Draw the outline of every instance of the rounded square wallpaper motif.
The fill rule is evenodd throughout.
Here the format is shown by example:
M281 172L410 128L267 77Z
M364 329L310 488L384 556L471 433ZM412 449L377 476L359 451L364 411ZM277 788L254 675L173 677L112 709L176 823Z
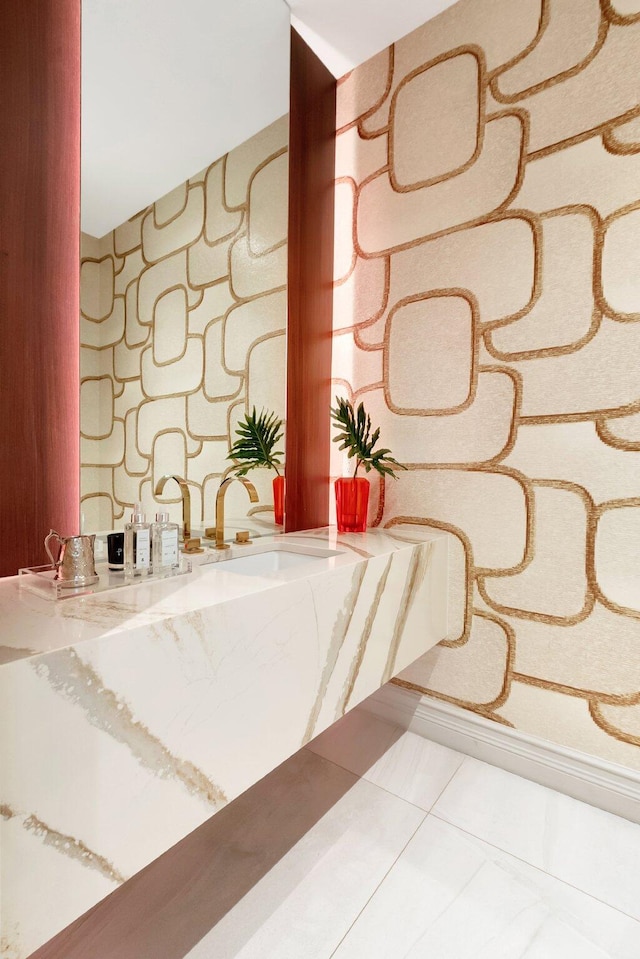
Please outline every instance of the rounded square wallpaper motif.
M342 79L338 88L334 388L366 403L386 443L410 469L381 488L376 522L389 526L406 520L440 526L456 536L450 566L456 589L448 640L401 676L400 682L514 727L640 769L640 252L640 2L632 0L463 0Z

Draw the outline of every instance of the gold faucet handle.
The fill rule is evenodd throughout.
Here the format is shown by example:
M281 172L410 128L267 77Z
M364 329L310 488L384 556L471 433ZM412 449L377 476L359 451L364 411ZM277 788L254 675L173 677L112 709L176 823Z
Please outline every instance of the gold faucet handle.
M199 537L196 537L185 540L182 552L189 554L196 553L201 553L205 551L201 546L201 541Z
M236 533L235 540L236 544L242 545L251 544L253 541L249 537L249 531L238 531Z

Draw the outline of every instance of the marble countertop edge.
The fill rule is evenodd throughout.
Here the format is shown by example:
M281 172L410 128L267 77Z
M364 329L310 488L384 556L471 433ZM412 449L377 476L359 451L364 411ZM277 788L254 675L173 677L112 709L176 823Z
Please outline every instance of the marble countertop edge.
M142 582L98 594L55 601L45 599L19 586L17 576L0 580L0 670L13 664L96 639L101 639L172 622L196 612L259 593L287 587L341 568L347 569L374 558L421 544L446 539L449 534L439 529L422 525L404 524L388 529L372 529L364 533L339 534L334 526L261 537L251 547L233 546L218 559L212 550L196 556L192 573L170 579ZM220 562L267 549L273 544L281 549L287 545L312 546L340 551L340 555L332 557L321 567L287 570L267 575L247 575L215 568Z

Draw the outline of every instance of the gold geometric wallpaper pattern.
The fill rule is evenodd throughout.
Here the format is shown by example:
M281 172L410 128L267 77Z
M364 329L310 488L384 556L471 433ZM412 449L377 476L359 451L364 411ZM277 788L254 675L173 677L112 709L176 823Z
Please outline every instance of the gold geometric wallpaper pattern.
M284 419L288 180L288 120L285 116L99 240L83 234L81 276L81 439L83 528L90 530L121 528L135 500L143 501L149 519L161 508L151 493L158 478L165 473L182 475L190 485L193 523L213 519L215 492L230 464L225 460L237 421L251 406L272 408ZM271 473L260 470L251 475L260 495L259 511L272 509ZM176 521L181 519L181 502L176 485L161 498ZM228 493L227 513L247 514L246 493Z
M451 568L459 599L450 606L450 638L404 673L399 682L507 725L640 770L640 81L640 0L463 0L343 78L338 87L334 317L334 390L364 401L395 456L410 467L381 489L375 520L386 527L407 520L439 526L455 534Z

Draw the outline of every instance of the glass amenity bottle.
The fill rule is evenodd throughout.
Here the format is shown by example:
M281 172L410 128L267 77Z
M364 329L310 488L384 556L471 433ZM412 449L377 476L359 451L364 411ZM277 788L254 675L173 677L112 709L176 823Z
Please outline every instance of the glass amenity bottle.
M367 527L368 508L370 483L366 477L339 477L335 482L337 527L339 532L365 532Z
M130 522L125 525L124 546L124 560L125 576L130 577L136 575L146 576L150 570L150 556L151 552L150 533L150 527L146 520L141 503L136 502Z
M156 521L151 525L152 563L153 573L167 573L179 567L179 528L178 524L170 522L170 517L168 511L161 511L156 514Z

